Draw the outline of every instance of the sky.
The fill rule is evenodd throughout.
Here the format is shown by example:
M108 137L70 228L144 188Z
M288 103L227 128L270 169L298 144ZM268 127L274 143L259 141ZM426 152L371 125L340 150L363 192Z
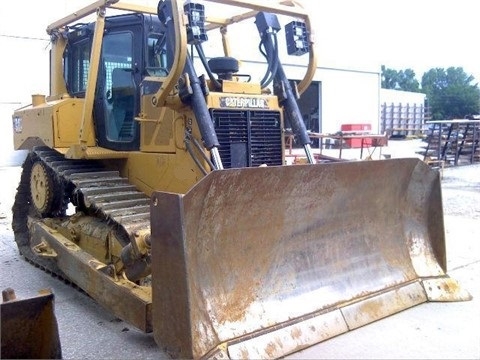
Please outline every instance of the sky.
M466 73L472 75L480 82L480 43L478 39L480 31L480 14L477 1L473 0L346 0L316 1L306 0L310 4L314 1L318 10L314 10L320 21L315 24L319 46L324 48L327 53L320 54L320 65L324 55L329 61L333 58L341 59L342 63L360 64L379 64L398 70L410 68L414 70L419 81L424 72L434 68L463 67Z
M312 15L312 21L315 32L315 44L318 57L318 66L379 71L381 65L397 70L413 69L419 82L424 72L434 68L462 67L468 75L472 75L480 83L480 46L478 41L480 17L476 0L304 0L303 4ZM88 0L17 0L3 2L0 14L0 44L3 54L0 60L3 77L0 87L0 103L23 101L33 93L48 92L48 38L45 30L48 25L62 17L93 2ZM136 3L156 7L158 1L148 0L129 0Z

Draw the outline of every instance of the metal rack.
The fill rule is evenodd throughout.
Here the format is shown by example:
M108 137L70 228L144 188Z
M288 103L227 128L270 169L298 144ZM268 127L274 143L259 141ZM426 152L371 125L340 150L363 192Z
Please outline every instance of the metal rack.
M426 141L427 144L423 153L425 162L432 164L441 164L445 166L453 166L471 164L480 160L480 120L455 119L453 120L439 120L425 122L428 126Z
M391 138L402 138L419 136L423 134L423 125L428 115L428 109L422 104L405 104L383 103L381 106L381 132L385 132L389 133Z

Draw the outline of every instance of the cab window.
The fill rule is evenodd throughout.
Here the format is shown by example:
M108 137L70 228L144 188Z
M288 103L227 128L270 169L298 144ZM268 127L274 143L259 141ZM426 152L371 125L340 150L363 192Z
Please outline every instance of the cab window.
M146 71L146 75L151 76L165 77L168 76L169 69L167 67L166 37L162 34L154 33L150 33L147 38Z

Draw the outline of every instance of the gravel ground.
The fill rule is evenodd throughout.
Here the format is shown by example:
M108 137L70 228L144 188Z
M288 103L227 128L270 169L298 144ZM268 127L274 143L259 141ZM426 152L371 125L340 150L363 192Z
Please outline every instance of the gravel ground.
M444 207L444 215L452 215L465 216L472 219L480 219L480 164L466 166L450 167L445 169L442 184Z
M407 310L332 339L296 354L289 358L344 359L350 358L379 359L417 359L421 358L440 359L480 359L480 249L480 164L445 168L443 172L442 185L449 274L460 282L474 297L472 301L456 303L427 303ZM20 298L35 295L41 288L52 288L55 294L55 303L64 359L152 359L167 358L156 345L151 334L143 334L111 316L83 293L41 271L24 261L18 254L11 228L11 208L20 173L20 167L0 167L0 175L3 184L0 199L0 288L13 287ZM392 157L404 156L407 143L389 145ZM410 155L412 150L418 143L410 143Z

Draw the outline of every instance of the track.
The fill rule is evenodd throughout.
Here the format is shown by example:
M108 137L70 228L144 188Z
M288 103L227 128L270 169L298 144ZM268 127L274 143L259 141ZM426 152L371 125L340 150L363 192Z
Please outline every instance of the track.
M12 209L13 213L12 227L17 245L21 254L28 260L46 271L65 278L63 274L54 261L44 257L38 256L31 250L28 225L29 219L54 218L65 218L70 203L74 204L77 211L100 218L117 231L123 246L129 244L129 236L139 230L150 230L150 216L149 197L139 191L117 172L106 169L100 162L92 161L67 159L61 154L47 147L37 147L30 152L22 166L22 173ZM45 192L45 207L41 212L32 197L32 169L45 169Z

